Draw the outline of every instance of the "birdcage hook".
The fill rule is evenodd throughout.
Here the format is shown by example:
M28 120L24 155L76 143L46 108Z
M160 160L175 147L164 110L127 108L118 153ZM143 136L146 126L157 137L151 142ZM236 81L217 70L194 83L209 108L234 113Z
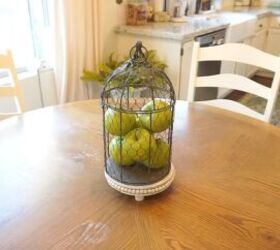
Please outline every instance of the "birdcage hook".
M130 50L130 57L133 63L137 63L137 64L146 62L147 60L147 56L148 50L143 46L141 41L138 41L134 47Z

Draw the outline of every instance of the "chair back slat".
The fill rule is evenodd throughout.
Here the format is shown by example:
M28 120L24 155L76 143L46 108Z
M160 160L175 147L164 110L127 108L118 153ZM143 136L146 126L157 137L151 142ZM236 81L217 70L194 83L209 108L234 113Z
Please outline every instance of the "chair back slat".
M240 75L228 74L221 74L217 75L207 76L202 77L198 77L197 80L196 87L215 87L222 88L233 89L253 94L261 97L267 99L269 98L271 93L271 89L252 80Z
M275 72L280 69L278 69L279 62L279 58L273 55L267 53L255 48L245 44L234 43L222 44L224 45L202 48L200 50L198 56L198 61L211 61L214 59L218 61L230 61L252 65L269 70Z
M268 122L270 121L271 116L278 94L280 82L280 57L274 56L244 44L226 44L218 46L203 48L200 47L198 42L194 42L191 58L191 63L189 79L188 101L193 102L195 97L195 87L213 87L224 88L242 91L248 93L261 97L267 100L267 102L264 114L261 114L239 103L229 100L220 99L200 102L209 105L239 113L258 119ZM229 61L248 64L270 70L275 73L271 88L269 88L243 76L232 74L223 74L208 76L197 76L198 63L201 61Z

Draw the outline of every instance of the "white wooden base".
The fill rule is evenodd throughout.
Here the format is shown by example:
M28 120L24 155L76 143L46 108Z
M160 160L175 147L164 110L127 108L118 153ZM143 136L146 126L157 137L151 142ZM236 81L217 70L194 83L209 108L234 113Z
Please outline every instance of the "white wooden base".
M135 196L135 200L138 201L143 201L146 196L151 196L159 193L164 191L165 190L170 186L174 179L175 175L175 170L173 165L171 165L171 168L169 173L165 178L158 182L154 183L150 185L137 186L124 184L111 178L105 171L105 177L109 185L116 190L120 192L131 196Z

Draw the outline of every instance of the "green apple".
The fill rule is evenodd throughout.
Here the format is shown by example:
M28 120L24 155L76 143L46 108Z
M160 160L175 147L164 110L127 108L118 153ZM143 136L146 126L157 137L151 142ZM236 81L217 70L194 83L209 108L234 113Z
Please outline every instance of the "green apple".
M128 153L125 149L124 151L123 144L121 148L121 142L124 143L124 139L123 141L120 137L115 137L111 142L109 145L109 152L110 156L117 165L128 166L132 165L134 162L134 161L131 157L130 159L129 151ZM121 154L122 151L122 156Z
M149 152L155 150L156 146L156 142L154 136L147 130L143 128L136 128L124 136L123 150L128 153L129 158L141 162L145 160L149 157Z
M141 114L139 117L140 122L142 127L146 128L152 132L161 132L165 130L170 127L172 119L172 113L169 105L164 101L160 99L155 99L154 104L153 105L153 101L151 101L145 105L143 106L142 111L152 111L166 108L165 110L152 113L152 115L148 114Z
M105 127L108 132L113 135L119 136L127 134L128 132L136 127L136 120L137 116L134 114L125 113L121 113L117 111L115 111L109 108L106 112L105 115ZM121 125L121 121L122 123L122 128Z
M167 165L170 155L169 145L167 143L160 139L157 139L156 142L156 148L152 153L150 161L149 162L149 158L144 161L143 163L148 167L155 169L159 169L164 167Z

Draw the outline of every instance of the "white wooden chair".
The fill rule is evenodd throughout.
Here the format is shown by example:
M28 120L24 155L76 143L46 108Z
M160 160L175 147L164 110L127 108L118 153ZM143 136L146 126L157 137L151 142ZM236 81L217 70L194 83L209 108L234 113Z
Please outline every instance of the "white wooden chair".
M12 113L1 113L0 111L0 120L7 118L11 116L20 114L25 111L25 107L23 95L18 79L17 74L12 55L11 51L7 50L6 54L0 54L0 69L2 69L7 70L10 74L12 81L13 81L11 86L1 86L0 84L0 98L3 97L14 97L16 109L16 112Z
M235 44L235 43L218 46L204 48L200 48L199 43L195 42L193 48L189 80L188 99L190 102L194 102L195 92L195 88L200 87L212 87L225 88L242 91L259 96L267 100L267 104L263 115L235 101L223 99L218 99L198 102L216 107L225 109L243 114L264 121L269 122L278 93L280 78L280 57L274 56L244 44ZM269 70L275 73L271 88L262 85L250 79L240 75L232 74L221 74L209 76L205 76L197 77L198 61L232 61L252 65Z

